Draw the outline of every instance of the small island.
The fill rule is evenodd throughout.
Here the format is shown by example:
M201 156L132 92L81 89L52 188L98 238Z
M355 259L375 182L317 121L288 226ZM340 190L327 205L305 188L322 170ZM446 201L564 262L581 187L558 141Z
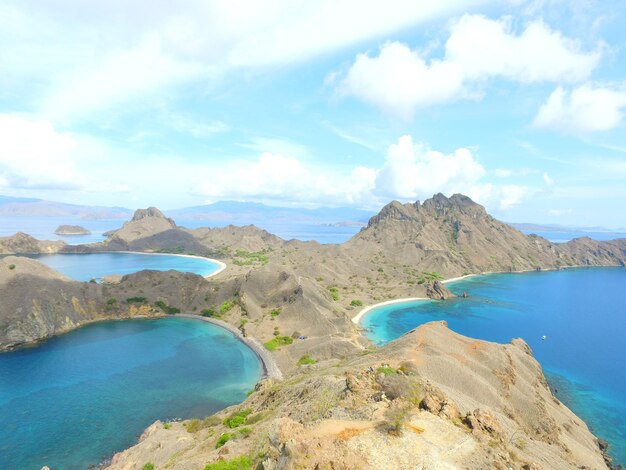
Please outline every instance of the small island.
M78 225L61 225L54 232L56 235L67 236L91 235L91 232L87 229Z

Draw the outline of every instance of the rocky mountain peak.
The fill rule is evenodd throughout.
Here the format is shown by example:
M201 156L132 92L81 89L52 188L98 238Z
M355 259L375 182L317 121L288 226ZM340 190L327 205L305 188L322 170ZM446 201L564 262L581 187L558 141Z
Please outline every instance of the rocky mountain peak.
M171 222L172 226L175 227L176 225L172 219L166 217L158 208L154 207L149 207L146 209L137 209L135 212L131 221L138 221L150 217L165 219Z
M438 193L431 198L424 201L422 207L428 211L439 216L445 216L452 212L458 212L469 215L485 215L486 213L484 207L476 203L470 198L461 194L455 194L448 198L444 194Z

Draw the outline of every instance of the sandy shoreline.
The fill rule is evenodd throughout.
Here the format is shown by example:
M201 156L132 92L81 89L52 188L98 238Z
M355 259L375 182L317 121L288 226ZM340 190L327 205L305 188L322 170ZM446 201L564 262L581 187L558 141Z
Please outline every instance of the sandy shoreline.
M184 254L166 253L143 252L133 251L110 251L101 253L124 253L146 255L178 256L188 258L193 258L212 262L220 266L217 270L203 277L208 279L209 278L215 276L225 270L227 266L226 264L218 260L201 256Z
M372 305L367 307L360 311L357 315L352 318L352 322L358 325L360 324L360 320L373 309L377 308L382 306L414 301L432 300L428 298L416 297L411 298L406 298L391 300Z
M362 318L368 314L372 310L379 307L400 303L410 302L415 301L430 300L432 299L420 297L414 297L412 298L406 298L391 300L372 305L365 308L360 311L357 315L352 318L352 322L359 325ZM469 274L465 275L447 279L442 281L444 284L461 280L471 277L479 275L480 274Z
M282 381L283 376L281 371L271 354L257 339L249 336L244 337L239 329L228 323L221 320L193 314L177 314L176 317L182 317L204 321L223 328L234 334L237 338L245 344L255 353L262 363L264 371L264 377Z

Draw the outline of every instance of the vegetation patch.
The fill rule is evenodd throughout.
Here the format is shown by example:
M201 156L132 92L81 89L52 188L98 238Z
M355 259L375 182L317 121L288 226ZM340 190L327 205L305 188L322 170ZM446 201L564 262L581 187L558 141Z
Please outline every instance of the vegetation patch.
M169 315L180 313L180 309L169 305L167 304L163 301L160 300L155 302L155 306L159 308L165 313Z
M337 287L335 286L333 286L329 288L329 290L331 297L334 301L338 301L339 299L339 291Z
M377 374L382 374L386 376L392 375L397 373L396 369L393 368L388 366L381 366L376 369Z
M251 413L252 409L246 408L248 409L241 410L232 414L223 421L223 424L230 428L235 428L245 423L247 416Z
M233 436L229 433L223 433L218 439L216 443L216 448L219 448L226 444Z
M297 365L300 366L305 365L309 365L317 363L317 360L314 359L308 355L304 355L298 360Z
M270 314L272 317L276 317L280 315L282 309L279 307L280 308L276 308L271 311Z
M126 299L126 302L130 304L133 303L138 303L143 304L147 303L147 301L146 297L136 296L134 297L130 297Z
M249 470L252 465L250 458L246 456L241 456L228 460L221 460L214 463L208 464L204 467L204 470Z
M363 306L363 302L362 301L358 299L355 299L351 301L350 305L353 306Z
M286 336L277 336L277 337L263 344L269 351L275 351L278 347L293 344L293 338Z
M16 266L14 265L16 264L11 264L8 266L9 270L14 270Z
M142 470L154 470L154 464L150 462L147 462L142 468Z
M232 301L226 301L220 305L219 312L222 315L226 313L232 309L235 305L235 300L230 300Z
M250 252L243 250L236 250L233 261L234 264L241 266L246 266L256 264L263 265L268 264L269 258L267 254L269 250L264 250L257 252Z
M219 317L219 316L215 310L211 308L206 308L201 311L201 315L205 317Z

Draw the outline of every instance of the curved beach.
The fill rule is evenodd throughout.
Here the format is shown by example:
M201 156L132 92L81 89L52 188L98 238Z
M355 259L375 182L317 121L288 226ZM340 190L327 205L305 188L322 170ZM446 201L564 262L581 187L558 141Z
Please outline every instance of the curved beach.
M201 256L184 254L168 253L141 252L137 251L109 251L104 253L124 253L146 255L178 256L179 257L191 258L209 261L218 265L219 267L217 270L203 277L208 279L209 278L215 276L225 270L227 266L226 264L218 260Z
M249 347L260 359L264 370L264 377L282 381L283 376L281 371L271 354L257 339L249 336L243 336L240 330L228 323L221 320L193 314L181 314L183 313L175 315L178 317L182 317L201 320L223 328L234 334L237 338Z

